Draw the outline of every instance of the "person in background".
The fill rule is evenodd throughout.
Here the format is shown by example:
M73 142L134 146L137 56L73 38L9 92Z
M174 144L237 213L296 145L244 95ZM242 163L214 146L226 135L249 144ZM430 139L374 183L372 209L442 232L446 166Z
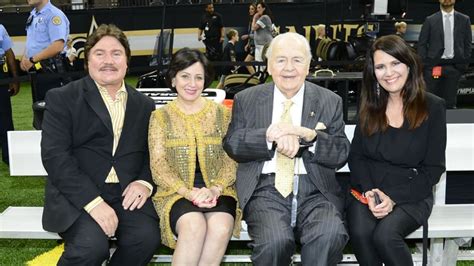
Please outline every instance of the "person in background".
M124 33L116 26L102 24L88 38L85 44L85 65L88 75L65 86L48 91L45 99L46 107L43 123L41 146L42 162L48 174L45 189L45 202L43 214L43 227L46 231L57 232L65 241L65 248L57 265L100 265L108 259L108 265L148 265L160 243L159 221L150 198L154 190L150 169L147 140L149 118L156 105L153 101L125 83L124 81L131 55L129 43ZM116 237L117 248L110 258L109 241L110 237Z
M422 26L417 46L417 51L423 60L424 68L424 76L428 91L446 100L446 105L448 109L455 109L457 106L457 92L461 75L467 70L472 51L472 39L471 22L469 16L454 10L455 0L439 0L440 6L440 11L428 16Z
M444 100L432 94L426 92L422 72L422 64L417 54L408 46L404 40L394 35L388 35L377 39L370 49L367 57L363 74L363 82L359 112L359 120L356 126L348 161L350 170L353 197L347 211L347 217L351 242L358 261L361 265L398 265L402 266L413 265L412 256L404 238L422 225L429 218L433 204L433 187L439 180L445 168L446 128L446 116Z
M316 36L317 34L316 38L319 39L323 39L327 38L326 35L326 26L323 24L319 24L316 29Z
M74 69L74 63L77 58L77 50L73 47L72 43L72 39L69 37L66 44L66 57L68 60L70 67L70 69Z
M316 40L315 45L316 49L314 50L318 50L317 49L320 44L322 40L328 39L328 37L326 37L326 26L323 24L319 24L316 29ZM317 58L318 61L322 61L322 58L320 57ZM316 56L316 51L315 54Z
M226 107L201 96L202 91L213 81L212 67L206 57L197 50L183 48L176 52L171 61L167 76L170 87L177 95L176 99L153 113L150 119L149 134L150 161L153 178L158 190L152 199L161 221L161 235L163 244L175 250L172 261L172 265L219 265L226 250L227 245L233 233L237 238L240 234L241 216L234 184L236 171L236 163L226 155L222 147L222 141L230 121L230 113Z
M66 42L69 35L69 28L70 24L68 19L62 11L56 7L48 0L28 0L28 4L33 8L26 23L26 31L27 33L25 50L22 57L20 65L22 70L38 73L40 75L36 75L31 80L33 102L35 102L43 100L47 91L53 88L65 85L65 81L60 75L54 76L41 74L48 73L63 73L66 71L65 66L66 60L65 56Z
M257 5L257 11L254 16L252 22L252 30L254 31L255 53L255 60L259 62L263 62L262 53L265 45L270 43L273 38L272 35L272 30L273 24L272 19L272 15L270 10L265 2L259 2Z
M268 60L268 71L272 76L274 83L267 83L250 88L236 94L232 110L232 120L224 140L224 149L238 164L236 185L240 203L252 242L252 262L256 265L289 265L296 248L296 243L301 243L301 255L302 265L335 266L341 259L343 249L348 239L342 216L344 203L342 190L335 178L335 170L345 164L350 144L345 134L341 98L331 91L305 81L308 74L311 58L310 46L305 37L296 33L288 32L279 35L271 42L267 52Z
M212 61L219 61L222 57L222 48L225 36L225 32L223 20L221 15L214 10L214 6L212 2L206 5L205 12L201 19L198 31L198 41L203 41L206 47L206 56Z
M244 48L247 53L246 58L245 56L244 62L250 62L254 61L255 57L255 47L254 36L254 32L252 29L252 22L257 8L255 4L251 3L249 6L249 22L247 34L241 36L242 41L247 41L247 43ZM256 69L252 66L250 65L246 67L249 73L250 74L254 74Z
M236 57L235 44L238 42L239 38L238 32L234 29L230 29L227 33L226 36L228 40L228 44L225 46L223 55L222 60L224 62L236 62ZM227 75L234 73L236 73L239 66L227 66L225 67L224 67L222 75L220 77L219 82L216 88L221 89L225 88L224 87L224 82Z
M17 95L20 89L19 81L15 81L8 84L0 84L0 143L2 156L2 160L5 164L9 165L9 156L7 136L7 131L12 131L14 128L12 114L12 109L10 97ZM7 31L4 26L0 23L0 81L5 78L9 78L9 75L14 78L18 77L17 65L14 53L12 49L12 41ZM7 68L8 72L3 71Z
M396 32L395 34L401 37L402 38L404 38L407 28L407 23L406 23L403 21L399 22L397 22L394 24Z

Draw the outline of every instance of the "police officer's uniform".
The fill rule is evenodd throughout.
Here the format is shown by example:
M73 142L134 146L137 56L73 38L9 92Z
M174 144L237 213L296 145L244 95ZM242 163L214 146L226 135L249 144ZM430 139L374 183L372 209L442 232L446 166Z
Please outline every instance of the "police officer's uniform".
M1 84L0 87L0 143L2 150L2 159L4 162L8 162L8 150L7 135L7 131L14 129L12 117L12 112L9 89L9 83L5 84ZM6 30L2 24L0 24L0 81L9 76L3 71L6 64L5 53L12 47L12 43L10 38Z
M34 68L39 75L32 79L33 99L34 102L44 99L45 94L49 89L62 86L66 83L60 76L54 77L44 77L43 73L60 73L65 72L65 68L64 64L65 60L66 43L69 35L69 21L63 12L49 2L38 12L35 8L32 10L26 24L27 37L26 46L26 56L31 59L32 57L48 47L55 41L63 39L64 43L64 47L63 52L59 55L49 59L43 60L39 64L35 64Z

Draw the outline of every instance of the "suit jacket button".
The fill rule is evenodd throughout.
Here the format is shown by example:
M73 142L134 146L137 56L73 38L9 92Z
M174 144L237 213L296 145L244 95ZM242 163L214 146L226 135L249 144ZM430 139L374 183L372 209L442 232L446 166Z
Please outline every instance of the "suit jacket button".
M109 161L113 164L115 164L116 161L114 160Z
M412 180L414 178L411 176L409 176L408 179Z

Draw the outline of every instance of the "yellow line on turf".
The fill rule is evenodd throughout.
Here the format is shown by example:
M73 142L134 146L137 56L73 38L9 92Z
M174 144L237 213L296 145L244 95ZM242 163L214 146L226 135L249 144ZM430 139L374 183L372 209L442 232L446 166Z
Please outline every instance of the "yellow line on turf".
M57 246L51 250L39 255L33 259L27 262L26 266L50 266L57 265L59 259L64 249L64 244L60 244L62 245Z

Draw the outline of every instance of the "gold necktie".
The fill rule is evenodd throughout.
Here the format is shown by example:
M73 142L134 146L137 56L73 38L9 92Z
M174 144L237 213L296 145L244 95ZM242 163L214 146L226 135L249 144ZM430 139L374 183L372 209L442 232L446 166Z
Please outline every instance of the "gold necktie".
M275 187L282 196L286 198L292 191L294 171L295 160L288 157L277 152L276 157L276 166L275 183ZM286 100L284 103L284 110L279 122L285 123L292 124L291 114L290 113L290 109L293 104L292 100Z

